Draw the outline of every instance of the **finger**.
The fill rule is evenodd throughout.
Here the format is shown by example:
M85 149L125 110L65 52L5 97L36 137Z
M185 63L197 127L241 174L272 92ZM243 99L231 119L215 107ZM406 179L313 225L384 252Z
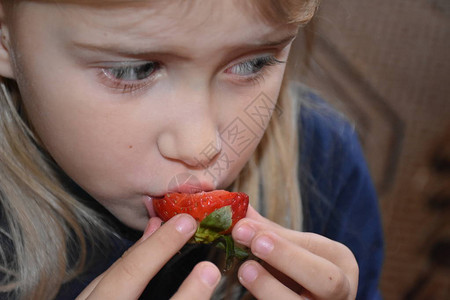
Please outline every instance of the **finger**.
M288 240L279 236L272 232L262 232L255 236L251 244L251 250L254 255L263 260L276 269L286 275L313 294L319 299L346 299L351 292L351 286L348 278L342 269L328 260L292 243Z
M122 258L126 257L129 253L133 251L136 247L143 242L155 232L156 232L156 230L160 228L162 224L162 220L160 218L156 217L151 217L153 218L150 218L148 223L145 229L142 237L134 244L130 247L122 254Z
M179 300L188 299L210 299L215 288L219 282L220 278L220 272L216 266L210 262L201 262L195 266L193 270L183 283L175 294L171 299Z
M94 289L89 297L95 299L137 299L150 280L163 266L189 239L194 233L196 229L196 221L190 216L185 214L181 214L171 219L158 230L153 233L150 237L129 249L125 255L114 263Z
M158 229L161 227L162 220L160 218L156 217L152 217L149 221L145 230L144 231L143 235L139 241L140 242L144 241L145 240L150 236Z
M301 232L285 228L261 216L253 209L254 212L250 212L250 218L247 217L239 221L235 226L232 233L235 240L243 244L249 243L254 234L259 231L272 231L281 236L307 249L312 252L317 254L325 248L329 246L330 239L324 237L313 233Z
M258 299L287 299L285 300L294 299L302 299L300 296L285 286L278 280L274 277L258 263L255 261L246 261L240 268L238 272L238 278L242 285L249 290L252 295Z
M274 225L272 226L283 228L282 226L264 217L249 204L246 216L246 218L248 218L264 224L270 225Z
M144 231L143 235L140 240L135 244L137 244L142 242L154 233L161 225L161 219L156 217L151 217L153 218L150 218L146 228ZM92 281L90 283L82 292L80 295L78 295L76 299L79 300L85 299L90 295L97 285L105 275L108 271L109 270L107 270ZM125 256L128 252L132 250L133 247L130 247L127 251L123 256Z
M99 283L106 273L107 272L104 272L93 280L76 298L76 300L83 300L87 299L89 295L90 295L97 285Z
M235 241L246 246L250 245L251 241L258 231L271 231L299 246L304 248L317 255L325 258L342 268L347 274L358 274L358 268L353 253L344 245L320 235L306 232L300 232L284 228L276 224L276 226L271 226L270 221L266 222L258 221L254 219L245 218L238 222L234 228L232 233ZM357 276L353 279L357 280Z

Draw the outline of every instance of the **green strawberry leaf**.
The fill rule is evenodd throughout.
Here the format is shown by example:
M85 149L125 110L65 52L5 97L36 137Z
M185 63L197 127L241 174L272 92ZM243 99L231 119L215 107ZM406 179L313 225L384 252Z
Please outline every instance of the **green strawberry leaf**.
M216 210L203 219L200 223L193 238L195 242L208 244L215 242L215 246L226 251L226 262L225 271L231 268L233 260L235 257L241 260L245 260L249 255L248 251L237 246L235 244L230 234L224 235L220 233L229 229L232 224L232 214L231 205L229 205Z
M232 224L232 214L231 205L229 205L218 209L214 211L206 217L204 218L200 224L200 227L209 228L207 229L213 230L217 232L221 232L227 230Z
M194 237L195 242L207 243L211 243L219 238L222 235L218 233L226 230L231 227L232 221L232 213L231 206L226 206L221 208L214 211L202 220L198 227Z

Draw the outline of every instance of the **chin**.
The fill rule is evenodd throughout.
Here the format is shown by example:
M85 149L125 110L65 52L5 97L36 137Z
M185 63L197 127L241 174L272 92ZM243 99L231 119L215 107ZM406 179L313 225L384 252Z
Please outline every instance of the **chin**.
M146 227L149 220L148 216L144 218L136 218L132 219L126 218L122 220L123 219L119 219L123 224L132 229L140 231L144 231Z
M136 230L140 231L144 231L146 227L149 220L149 217L145 208L146 207L138 207L140 208L132 207L128 207L126 208L122 206L119 208L111 208L110 211L121 223L130 228Z

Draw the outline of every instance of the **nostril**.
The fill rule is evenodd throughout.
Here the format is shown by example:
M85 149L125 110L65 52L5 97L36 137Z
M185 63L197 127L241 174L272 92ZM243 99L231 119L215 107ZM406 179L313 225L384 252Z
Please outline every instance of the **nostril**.
M200 152L199 154L198 161L203 165L208 165L213 161L214 161L221 151L221 140L219 139L216 141L212 141L205 146Z

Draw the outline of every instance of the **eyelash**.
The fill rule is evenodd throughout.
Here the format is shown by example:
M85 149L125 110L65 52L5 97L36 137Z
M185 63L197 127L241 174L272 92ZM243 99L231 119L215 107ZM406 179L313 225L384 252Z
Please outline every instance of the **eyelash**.
M104 82L104 84L122 93L132 93L144 88L152 83L157 75L156 72L163 67L157 62L148 61L132 64L125 64L115 67L101 68L99 74L100 79ZM240 75L236 74L237 77L241 77L243 82L254 84L259 83L263 79L270 66L278 65L286 62L276 59L273 55L254 58L234 65L226 69L225 72L236 67L241 72L251 72L247 75ZM123 80L123 77L132 76L138 78L134 80ZM141 71L147 72L143 77L137 73Z
M107 86L112 88L116 91L123 93L131 93L139 90L151 84L153 80L156 75L154 73L161 68L160 64L156 62L139 62L141 63L128 64L124 64L116 67L104 68L100 68L99 76L102 82ZM137 70L140 69L149 72L145 77L138 78ZM133 74L137 76L137 80L123 80L124 77L132 75Z
M285 63L285 61L281 61L277 59L273 55L267 56L259 57L239 63L227 69L228 70L236 67L241 69L241 70L253 72L249 75L244 77L244 82L254 84L260 83L261 80L263 80L270 66L278 65ZM256 71L253 69L257 69Z

